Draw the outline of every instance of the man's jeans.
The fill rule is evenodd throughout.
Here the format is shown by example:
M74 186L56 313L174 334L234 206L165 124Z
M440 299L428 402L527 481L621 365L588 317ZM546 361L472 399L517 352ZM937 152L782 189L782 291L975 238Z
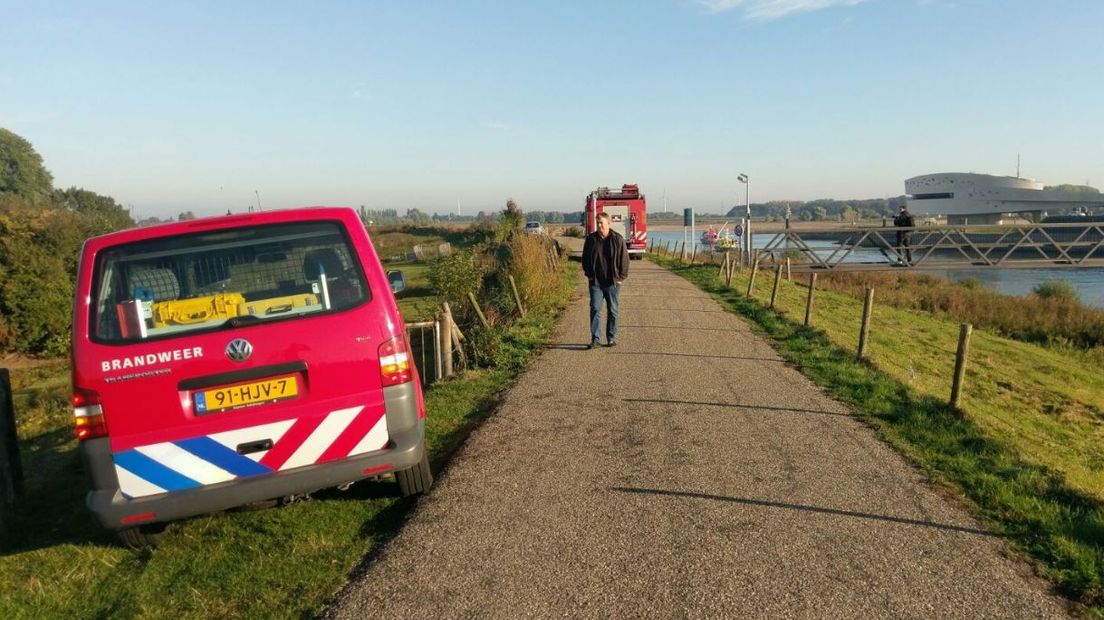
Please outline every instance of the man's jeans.
M603 298L607 307L606 337L607 343L616 341L618 310L618 298L621 284L613 284L608 287L602 287L597 282L593 282L589 285L590 299L591 342L600 342L600 314Z

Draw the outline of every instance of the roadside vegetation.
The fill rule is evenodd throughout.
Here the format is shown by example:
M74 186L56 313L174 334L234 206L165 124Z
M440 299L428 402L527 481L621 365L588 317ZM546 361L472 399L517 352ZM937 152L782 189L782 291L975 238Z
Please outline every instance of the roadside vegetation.
M1097 367L1080 364L1058 351L976 330L972 336L963 397L958 411L947 406L958 333L958 320L889 306L883 301L894 294L877 287L866 361L857 361L855 353L862 313L862 300L851 295L817 290L811 329L802 325L807 291L805 284L782 281L775 311L765 307L773 284L771 274L758 275L752 300L745 297L749 272L738 273L727 288L714 265L685 266L674 259L652 258L711 294L728 310L746 317L775 342L777 350L834 397L850 406L888 442L941 485L957 494L985 523L1030 558L1063 594L1083 605L1090 616L1104 617L1104 380Z
M1018 340L1063 350L1087 353L1099 362L1104 362L1104 311L1082 305L1071 285L1063 281L1046 281L1037 286L1032 294L1022 297L1005 296L987 289L979 281L969 279L957 282L925 274L904 274L885 272L841 272L825 274L818 278L818 287L858 297L863 295L866 286L872 286L878 291L878 303L906 309L920 310L941 318L970 323L977 328Z
M39 254L63 258L41 277L48 278L64 311L45 337L14 347L12 327L19 318L0 305L0 325L9 326L0 357L11 369L20 449L26 489L5 532L0 532L0 618L43 617L310 617L318 614L364 559L398 531L415 500L401 500L390 477L357 483L344 492L332 489L316 493L308 500L263 510L219 513L172 524L160 548L137 553L119 545L113 534L99 528L83 505L87 487L72 430L68 360L50 356L67 350L73 267L82 236L107 231L77 228L64 246L50 246ZM403 270L409 286L398 298L406 322L429 320L440 310L440 301L453 300L452 310L465 335L464 350L469 363L455 378L430 384L426 390L427 444L433 469L439 472L473 427L492 412L500 394L540 349L574 285L574 270L564 269L565 260L547 239L524 236L522 211L512 201L500 218L473 226L433 229L421 225L368 229L387 268ZM13 221L37 223L36 233L21 239L40 245L61 218L77 217L58 206L40 207L0 191L0 228ZM462 299L454 296L443 273L458 261L471 271ZM442 258L410 262L412 245L433 246L448 241L454 252ZM489 319L490 328L477 327L466 292L474 293ZM505 276L513 275L527 312L521 317ZM27 246L13 250L3 246L8 263L17 265ZM428 379L433 370L422 367L419 374Z

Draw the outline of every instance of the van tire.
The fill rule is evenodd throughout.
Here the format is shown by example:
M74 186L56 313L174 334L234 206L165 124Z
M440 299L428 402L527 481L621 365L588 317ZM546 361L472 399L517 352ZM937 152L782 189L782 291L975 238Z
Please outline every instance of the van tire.
M403 497L407 497L423 493L429 490L433 483L433 479L428 460L428 456L423 451L423 456L420 462L415 466L408 469L395 472L395 477L399 487L400 493Z
M166 534L167 524L162 523L132 527L116 531L122 543L127 547L136 550L148 549L157 547L164 538Z

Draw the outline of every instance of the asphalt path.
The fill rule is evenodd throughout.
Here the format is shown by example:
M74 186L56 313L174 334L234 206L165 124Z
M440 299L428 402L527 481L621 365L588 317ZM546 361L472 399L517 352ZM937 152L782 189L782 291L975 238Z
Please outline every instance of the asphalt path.
M328 615L334 618L389 617L483 617L968 618L1068 618L1067 607L1032 570L952 500L935 491L918 472L806 378L785 364L763 338L688 282L648 262L634 262L622 293L618 347L588 350L588 301L582 285L560 320L557 336L505 397L499 410L473 433L394 540L341 593Z

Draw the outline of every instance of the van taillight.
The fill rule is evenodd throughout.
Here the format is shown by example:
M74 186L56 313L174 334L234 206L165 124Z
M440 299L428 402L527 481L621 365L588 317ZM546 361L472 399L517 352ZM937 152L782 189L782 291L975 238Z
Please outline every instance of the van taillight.
M378 352L383 387L405 383L411 381L413 377L409 352L405 336L398 336L380 345Z
M75 389L72 397L76 438L81 441L99 437L107 436L107 429L99 396L96 392L84 389Z

